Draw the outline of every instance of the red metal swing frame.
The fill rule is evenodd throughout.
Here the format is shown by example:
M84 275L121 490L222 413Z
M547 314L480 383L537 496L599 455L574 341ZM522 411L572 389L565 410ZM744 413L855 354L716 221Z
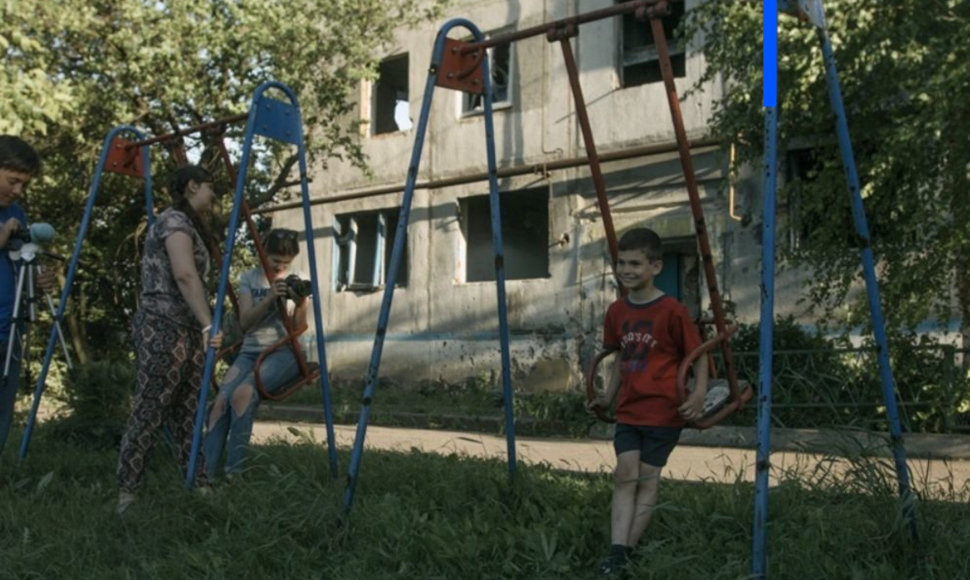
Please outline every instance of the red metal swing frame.
M631 0L611 7L544 24L474 43L447 39L444 57L436 73L436 85L479 94L484 88L480 63L487 48L545 33L550 42L560 42L597 197L598 206L603 220L614 276L617 257L617 242L604 182L589 120L570 39L578 34L579 24L632 12L641 20L647 20L656 46L687 189L710 298L716 334L684 359L678 373L677 387L682 396L686 397L688 371L693 362L716 347L721 349L730 396L716 411L688 425L700 429L710 427L740 408L754 395L750 385L737 379L728 340L735 330L728 327L717 283L709 241L687 137L674 80L669 51L661 19L669 11L668 0ZM591 403L596 397L595 380L597 365L612 352L608 351L596 354L586 373L587 398ZM604 409L596 408L595 415L605 421L612 421Z

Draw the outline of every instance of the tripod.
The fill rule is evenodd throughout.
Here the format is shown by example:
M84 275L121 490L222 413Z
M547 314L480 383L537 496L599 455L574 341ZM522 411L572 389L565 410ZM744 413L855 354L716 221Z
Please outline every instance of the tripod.
M21 350L21 361L26 347L24 337L18 336L21 323L33 322L36 318L35 270L40 266L36 262L38 255L43 253L38 245L31 242L26 242L19 249L8 252L18 271L9 337L8 337L3 374L4 381L9 377L14 348L19 339ZM64 354L67 367L71 370L73 366L50 293L45 291L45 297L52 316L55 329ZM24 300L26 295L26 312L23 312Z

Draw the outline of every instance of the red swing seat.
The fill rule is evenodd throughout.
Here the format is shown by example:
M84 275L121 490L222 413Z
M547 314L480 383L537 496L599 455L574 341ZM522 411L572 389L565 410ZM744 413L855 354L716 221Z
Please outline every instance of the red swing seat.
M307 362L298 350L294 353L301 369L301 373L286 383L270 392L261 381L260 370L264 358L281 348L292 343L292 336L285 336L263 351L257 359L253 369L255 383L261 398L276 401L284 400L304 386L318 379L320 375L320 364L315 362ZM294 330L294 336L299 336L307 327Z
M717 378L713 362L711 360L709 381L705 399L703 416L695 421L688 422L686 426L700 430L709 428L741 408L754 395L750 385L745 381ZM678 368L677 387L681 400L685 400L693 385L687 381L688 373L696 360L729 338L737 330L737 326L731 326L723 332L703 343L683 360ZM596 381L597 369L602 360L618 351L614 349L600 352L594 357L586 373L586 393L588 403L596 399ZM615 423L616 419L608 414L608 410L598 406L591 409L597 418L608 423Z

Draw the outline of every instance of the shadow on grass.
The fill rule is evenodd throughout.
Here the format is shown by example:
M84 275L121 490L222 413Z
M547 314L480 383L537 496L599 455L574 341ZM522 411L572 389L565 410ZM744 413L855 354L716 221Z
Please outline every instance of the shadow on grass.
M343 477L331 478L324 444L303 432L295 442L276 441L255 448L246 472L206 496L183 489L181 475L164 446L157 447L139 500L123 518L114 515L116 453L54 439L41 427L30 458L19 464L9 448L0 465L0 578L444 578L589 578L609 544L610 475L563 471L548 465L522 465L510 481L504 459L481 459L416 451L401 453L370 450L363 462L353 513L341 526ZM769 567L771 578L957 578L969 576L964 551L970 520L966 494L920 500L921 542L912 543L901 526L895 489L861 465L840 485L833 471L814 479L784 472L770 494ZM663 481L654 519L635 555L633 569L637 578L743 578L749 576L753 490L740 469L735 483ZM346 450L340 452L340 466L346 470Z

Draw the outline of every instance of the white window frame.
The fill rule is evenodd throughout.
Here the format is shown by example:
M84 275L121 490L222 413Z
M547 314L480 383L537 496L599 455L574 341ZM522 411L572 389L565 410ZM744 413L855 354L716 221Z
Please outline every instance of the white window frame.
M388 243L387 216L388 212L400 212L400 207L377 211L377 220L374 244L373 268L369 280L355 280L358 246L360 231L358 220L360 216L376 213L368 211L349 214L335 215L333 223L332 279L334 291L371 291L383 289L386 283L387 267L385 257ZM341 247L345 247L347 252L346 264L341 270ZM347 281L342 283L341 276ZM398 285L405 285L399 281Z
M381 81L379 76L375 81L363 81L368 84L365 89L361 91L362 100L367 99L366 115L362 115L362 120L367 126L367 132L371 137L406 132L414 126L410 118L411 89L410 84L410 53L404 52L393 55L381 60L379 67L392 61L405 60L407 64L404 72L405 78L408 82L407 88L408 92L406 99L400 99L399 94L395 96L394 106L390 112L390 119L396 127L396 130L378 132L377 116L380 112L380 104L378 100L380 96L379 86ZM398 123L396 112L402 102L407 103L408 119L404 126Z

